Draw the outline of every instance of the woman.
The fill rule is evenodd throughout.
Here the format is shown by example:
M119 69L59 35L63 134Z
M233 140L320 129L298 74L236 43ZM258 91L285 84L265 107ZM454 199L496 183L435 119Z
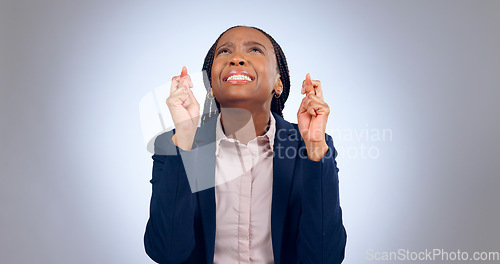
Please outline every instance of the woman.
M320 82L306 75L301 93L305 95L298 110L298 125L283 120L282 111L290 90L289 75L285 57L280 47L271 36L258 28L241 26L235 26L222 33L208 52L203 68L206 72L211 89L205 107L211 110L203 118L203 125L197 129L200 107L190 89L192 85L185 66L180 76L174 77L167 103L176 128L159 136L155 142L150 213L144 239L146 252L156 262L165 263L341 263L344 257L346 234L343 224L338 191L338 169L335 159L336 153L331 136L324 134L330 107L324 101Z

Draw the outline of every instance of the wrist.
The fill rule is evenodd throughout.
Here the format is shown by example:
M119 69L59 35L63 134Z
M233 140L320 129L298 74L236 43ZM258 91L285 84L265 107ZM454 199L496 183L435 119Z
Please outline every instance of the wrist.
M183 150L188 151L192 149L193 144L195 136L195 133L175 133L172 137L172 141L174 144L175 145Z
M325 156L329 149L329 147L326 141L320 141L316 142L312 142L306 143L307 155L307 157L311 160L315 161L319 161Z

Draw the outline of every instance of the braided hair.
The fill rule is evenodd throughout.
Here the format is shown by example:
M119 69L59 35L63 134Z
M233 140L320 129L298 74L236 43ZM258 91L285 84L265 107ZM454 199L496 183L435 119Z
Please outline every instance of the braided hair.
M279 97L273 96L271 104L271 111L283 117L282 109L284 109L284 105L289 95L290 87L290 80L289 71L286 58L279 44L274 39L274 38L261 29L254 27L249 27L259 31L265 35L269 39L273 46L276 57L277 67L280 73L280 78L283 85L283 91ZM246 26L237 25L232 27L221 33L215 42L209 50L205 58L202 70L206 72L206 76L204 76L205 87L211 87L211 72L217 44L222 35L231 29L238 27L248 27ZM204 105L204 113L208 108L208 113L203 115L202 120L202 124L206 122L210 117L220 112L220 104L214 97L213 99L207 98ZM218 110L211 110L212 102L214 100Z

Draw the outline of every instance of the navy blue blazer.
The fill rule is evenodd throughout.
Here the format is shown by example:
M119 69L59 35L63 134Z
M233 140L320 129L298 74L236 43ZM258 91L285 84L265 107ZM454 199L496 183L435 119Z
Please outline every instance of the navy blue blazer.
M276 131L274 144L271 225L272 244L275 263L309 263L313 264L326 263L341 263L344 257L347 236L343 223L339 197L338 170L336 160L337 153L330 135L325 135L329 150L320 161L313 161L307 158L307 151L297 125L288 122L273 112L276 123ZM152 194L150 205L150 217L147 223L144 238L145 251L152 260L159 263L213 263L214 253L216 222L215 193L212 183L198 180L189 175L215 175L215 133L216 117L212 118L199 128L191 151L182 151L171 142L175 129L158 136L155 142L155 154L153 155Z

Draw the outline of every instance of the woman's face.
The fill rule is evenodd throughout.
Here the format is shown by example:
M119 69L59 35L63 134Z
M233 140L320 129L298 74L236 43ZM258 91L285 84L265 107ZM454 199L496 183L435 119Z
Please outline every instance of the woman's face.
M277 67L273 45L267 37L259 31L255 29L246 27L237 27L229 30L221 36L217 44L214 56L211 75L212 87L214 95L222 107L244 108L249 110L256 109L270 109L274 89L281 89L282 85Z

